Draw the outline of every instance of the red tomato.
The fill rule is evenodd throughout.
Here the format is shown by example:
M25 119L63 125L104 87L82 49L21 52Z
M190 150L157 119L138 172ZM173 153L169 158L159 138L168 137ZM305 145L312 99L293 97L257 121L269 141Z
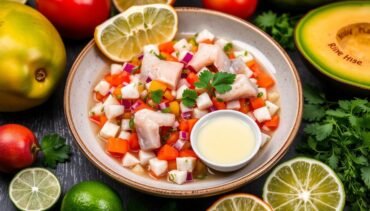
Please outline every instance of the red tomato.
M38 143L36 138L32 131L25 127L21 125L13 124L9 124L0 126L0 172L10 173L15 171L32 165L36 158L38 153L39 149Z
M93 34L96 26L100 24L108 18L110 14L110 0L36 0L37 9L51 21L61 34L65 37L75 39L81 39L91 37Z
M206 8L223 12L239 17L244 19L252 16L256 10L257 4L258 4L258 0L203 0L203 4Z

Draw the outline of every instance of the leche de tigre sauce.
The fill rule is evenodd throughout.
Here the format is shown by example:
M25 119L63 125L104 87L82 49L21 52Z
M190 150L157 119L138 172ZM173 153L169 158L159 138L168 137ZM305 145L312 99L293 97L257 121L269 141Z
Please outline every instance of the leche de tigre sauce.
M251 155L256 144L255 136L250 126L239 118L230 116L224 117L218 117L211 119L203 125L199 133L197 138L198 148L201 154L208 160L213 163L216 163L222 165L228 165L237 163L241 162Z

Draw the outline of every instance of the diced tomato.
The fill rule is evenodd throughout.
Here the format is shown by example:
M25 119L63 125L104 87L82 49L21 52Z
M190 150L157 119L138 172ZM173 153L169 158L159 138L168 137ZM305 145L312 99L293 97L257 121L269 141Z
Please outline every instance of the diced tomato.
M226 103L224 102L222 102L218 100L214 97L212 99L213 104L217 109L218 110L222 110L226 109Z
M168 162L168 171L175 170L177 169L177 165L176 160L171 160L169 161Z
M274 86L275 82L273 78L267 73L263 72L262 72L256 76L257 81L257 85L260 87L267 88L272 88L270 87Z
M170 42L163 43L159 45L159 50L160 52L164 52L168 54L172 54L170 53L174 52L175 48L174 50L174 43L172 41L168 41Z
M228 53L229 60L230 59L235 59L236 58L234 53L232 52L230 53Z
M169 137L166 141L166 142L168 145L172 145L176 143L179 138L179 132L175 131L177 132L172 132Z
M131 150L140 150L140 147L138 139L137 133L131 133L131 134L128 140L129 145Z
M198 74L193 73L195 72L190 72L187 77L186 79L187 81L191 86L192 87L194 87L194 83L198 81L199 81L199 79L197 75Z
M191 157L198 158L194 151L190 149L185 149L187 150L181 150L179 153L179 157Z
M194 126L198 120L199 119L189 119L188 121L188 125L190 133L191 133L192 130Z
M273 116L271 120L265 122L264 125L265 126L272 130L275 130L279 125L279 123L280 119L278 115L274 115L276 116Z
M95 92L95 99L100 102L103 102L106 97L106 96L101 95L99 92Z
M250 104L253 110L260 108L264 106L265 106L265 101L260 97L256 97L258 98L251 98L250 100Z
M113 86L117 86L123 84L124 82L129 83L130 81L130 74L128 72L124 71L121 72L121 73L115 75L107 74L109 75L105 76L105 80Z
M91 119L89 120L96 124L100 126L100 116L96 115L91 116L89 118Z
M118 85L115 89L113 93L113 96L118 99L122 99L122 94L121 90L123 86L122 84L120 85Z
M245 114L249 112L250 108L249 110L249 103L247 103L246 99L241 99L239 100L240 104L240 108L239 111Z
M115 156L123 156L129 149L129 145L127 141L119 138L110 138L107 143L106 148L109 153Z
M257 77L260 73L264 72L263 71L261 67L258 63L254 63L254 64L250 66L250 68L253 72L255 77Z
M157 155L157 158L161 160L174 160L178 157L179 153L175 148L167 144L165 144L160 149Z
M214 41L210 40L211 39L207 39L205 40L200 42L200 43L209 44L214 44Z
M189 132L189 128L188 121L185 119L181 119L179 123L179 130L186 132Z

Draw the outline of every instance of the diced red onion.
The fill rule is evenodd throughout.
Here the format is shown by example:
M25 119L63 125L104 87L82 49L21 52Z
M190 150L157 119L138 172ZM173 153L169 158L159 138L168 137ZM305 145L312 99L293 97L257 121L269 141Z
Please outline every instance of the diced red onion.
M196 71L191 65L188 65L187 68L188 69L193 72L197 72Z
M184 146L186 142L183 140L180 139L178 140L177 141L173 146L175 148L179 151L181 151L181 150Z
M188 112L183 112L181 115L182 118L185 119L190 119L192 116L192 111L186 111Z
M120 104L124 106L125 108L126 109L130 109L131 105L132 107L132 102L130 100L122 99L120 102Z
M142 102L139 101L135 102L131 107L132 112L133 111L137 109L141 104L141 103Z
M123 67L123 70L131 74L132 72L132 71L137 67L129 63L125 63Z
M159 108L162 110L168 108L169 107L169 103L167 102L163 102L159 104Z
M187 52L181 61L182 63L187 64L190 62L193 57L193 55L191 53Z
M144 56L144 54L142 54L137 58L140 60L142 60Z
M146 80L146 83L148 83L152 81L152 80L149 76Z
M186 181L193 181L193 177L192 172L187 172L187 177Z
M179 134L180 139L184 140L188 140L189 136L189 134L188 133L184 131L180 131Z
M182 73L181 76L181 78L187 78L188 74L186 73Z
M217 108L215 106L211 106L209 109L210 113L211 112L217 111Z

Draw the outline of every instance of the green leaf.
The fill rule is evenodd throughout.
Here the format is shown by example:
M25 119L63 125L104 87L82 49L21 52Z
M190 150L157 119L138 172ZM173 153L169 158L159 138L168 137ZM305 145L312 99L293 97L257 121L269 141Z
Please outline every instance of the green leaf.
M66 139L62 137L57 134L49 134L51 135L46 135L41 141L41 151L42 151L44 155L44 159L43 164L48 167L53 168L55 168L58 163L62 163L68 160L71 153L71 148L70 146L66 144Z
M327 110L325 113L326 115L334 117L341 118L348 117L349 115L350 114L346 113L343 111L339 109L335 109L337 110Z
M227 43L224 47L223 51L224 50L226 52L228 52L232 50L233 48L233 44L231 43Z
M365 157L361 155L362 156L354 157L353 160L354 162L359 165L368 165L368 159Z
M311 121L317 121L322 119L325 115L325 109L321 107L323 106L311 104L304 104L303 117L304 120Z
M317 141L321 141L325 139L329 136L330 136L333 130L333 124L329 123L324 124L322 125L315 123L316 124L311 124L305 127L304 131L308 134L313 135L314 135L317 140Z
M213 73L212 73L209 71L203 71L199 76L199 81L194 83L194 85L198 88L208 88L210 85L210 83L213 78Z
M325 103L326 100L324 95L314 88L310 86L306 85L304 85L304 97L307 102L311 104L321 104Z
M134 130L135 129L135 125L134 118L131 118L129 121L129 126L131 130Z
M329 157L328 162L329 166L333 169L335 169L333 170L337 169L338 165L338 158L333 152L332 155Z
M151 93L151 97L154 103L159 104L161 102L163 95L164 94L162 90L155 90L157 91L152 91Z
M370 188L370 167L365 167L361 168L361 177L363 181L369 190Z
M351 102L346 100L339 100L338 103L339 107L345 111L348 111L346 112L350 111L351 107Z
M271 11L267 11L269 12L265 12L258 16L257 17L255 20L256 25L262 29L265 30L268 28L273 27L275 25L277 18L277 14Z
M229 73L223 72L219 72L214 75L213 80L211 84L216 90L218 93L223 94L232 89L231 85L234 83L236 76L237 75Z
M184 90L182 97L182 102L185 106L190 108L195 106L196 100L198 96L195 90L185 89L187 90Z

